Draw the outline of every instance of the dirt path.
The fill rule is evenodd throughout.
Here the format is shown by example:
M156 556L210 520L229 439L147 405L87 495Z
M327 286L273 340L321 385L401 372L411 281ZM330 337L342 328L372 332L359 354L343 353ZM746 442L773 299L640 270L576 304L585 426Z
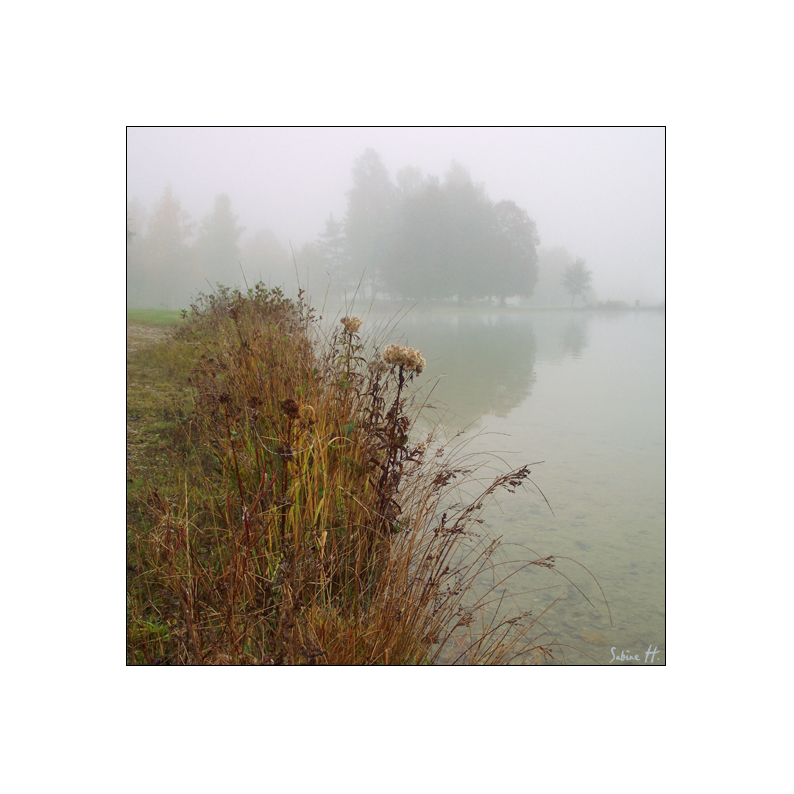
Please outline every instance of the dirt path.
M140 465L148 469L156 462L160 453L156 451L162 444L156 425L163 421L163 409L170 403L172 386L145 363L134 356L138 351L168 339L173 329L153 327L127 323L126 418L127 440L127 478L129 482L141 473Z
M165 328L158 328L127 323L127 355L143 347L166 339L169 333L169 329Z

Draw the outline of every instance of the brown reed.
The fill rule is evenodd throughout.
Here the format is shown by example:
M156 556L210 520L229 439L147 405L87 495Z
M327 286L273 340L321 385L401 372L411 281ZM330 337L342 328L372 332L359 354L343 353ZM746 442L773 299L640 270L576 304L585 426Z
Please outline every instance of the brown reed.
M170 489L150 486L145 499L145 519L131 528L138 573L128 596L128 659L130 663L209 664L500 664L551 659L553 641L530 612L506 613L502 590L521 565L504 574L499 541L483 534L481 513L496 493L521 487L530 476L527 466L495 477L469 503L460 503L457 485L474 473L432 433L416 438L415 382L427 365L419 350L393 345L384 348L376 334L362 339L360 318L345 316L335 330L325 333L300 294L295 302L259 283L245 293L225 289L197 298L174 340L191 351L191 414L179 423L182 436ZM552 569L554 559L536 557L522 565ZM487 571L493 584L482 594L475 586Z

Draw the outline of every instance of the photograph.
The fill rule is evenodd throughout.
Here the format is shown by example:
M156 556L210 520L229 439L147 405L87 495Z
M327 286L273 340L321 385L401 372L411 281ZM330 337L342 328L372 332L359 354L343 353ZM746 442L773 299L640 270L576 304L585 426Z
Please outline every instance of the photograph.
M665 666L666 610L666 329L666 126L270 127L127 126L126 131L126 666Z

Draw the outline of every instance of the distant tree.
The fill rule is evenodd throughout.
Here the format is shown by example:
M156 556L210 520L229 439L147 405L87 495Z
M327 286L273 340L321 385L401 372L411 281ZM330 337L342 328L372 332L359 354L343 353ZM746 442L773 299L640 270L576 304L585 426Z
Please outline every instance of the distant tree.
M327 270L327 263L316 242L308 242L294 251L294 260L292 276L294 282L296 270L299 280L300 287L306 290L309 298L321 298L329 291L329 274ZM338 293L336 281L330 285L334 294Z
M197 281L189 244L193 224L169 185L148 219L147 232L144 246L145 268L145 288L141 297L145 306L165 305L174 308L188 304L192 291L197 287Z
M455 282L450 276L450 261L449 238L450 220L444 194L437 181L429 181L420 192L408 196L402 201L396 227L383 273L385 288L391 295L409 299L433 299L450 297L454 294Z
M142 306L145 295L147 278L144 231L146 224L146 213L140 202L136 199L129 199L127 203L127 225L126 230L127 250L126 265L127 287L127 304L136 307Z
M532 303L538 305L563 305L567 300L567 294L563 285L565 270L574 263L575 259L565 247L557 246L552 248L538 247L538 279L532 297Z
M396 176L397 190L398 197L402 200L418 194L424 186L424 179L420 169L412 166L405 166L397 172Z
M445 207L446 224L443 230L443 240L445 255L440 263L443 269L443 276L448 285L447 292L457 296L458 302L493 294L494 275L488 265L496 255L495 245L498 235L498 226L493 203L485 193L484 185L473 183L468 171L454 160L445 175L442 191Z
M132 198L127 200L127 230L135 236L142 237L145 230L147 218L147 214L145 209L141 203L137 198Z
M267 283L283 286L290 277L294 280L294 271L289 253L271 230L260 228L243 244L240 257L242 269L249 286L261 280ZM237 277L241 278L241 274L238 267Z
M577 258L573 264L566 268L563 277L563 285L567 293L572 296L571 307L577 295L582 295L590 289L592 280L592 272L585 267L585 260L582 258Z
M245 229L237 226L238 218L231 213L231 200L227 194L219 194L215 200L213 211L204 218L195 245L196 261L203 277L213 284L219 282L227 286L241 285L242 275L240 268L241 254L239 240Z
M473 185L470 173L459 161L452 160L449 167L444 175L444 183L446 187L464 187ZM482 184L478 187L482 190Z
M396 175L397 186L393 186L377 153L369 149L356 162L353 169L354 187L348 194L348 207L342 236L338 227L330 220L317 246L329 262L345 261L339 269L348 271L348 278L359 277L364 268L377 278L377 285L392 295L408 299L448 299L456 296L459 301L497 295L503 302L511 295L531 296L538 276L537 257L538 234L534 221L511 200L494 204L486 194L483 185L474 183L467 168L453 160L441 181L432 175L425 178L417 167L403 167Z
M347 280L352 287L366 272L366 280L375 289L388 255L397 207L397 196L381 158L373 149L369 148L355 162L353 168L353 186L347 195L348 200L346 214L343 222L345 237Z
M497 228L497 240L494 246L493 268L490 273L491 282L494 292L504 305L507 296L517 295L523 297L532 296L538 277L538 261L537 246L540 242L535 222L529 217L526 211L519 207L512 201L504 200L494 206Z
M459 301L496 295L504 302L509 295L531 295L537 278L537 245L539 241L535 224L513 201L503 201L496 205L487 197L483 185L474 183L468 171L454 160L445 174L443 183L432 177L417 183L417 170L402 169L398 176L400 208L385 273L389 291L407 298L446 299L456 296Z
M325 228L319 236L316 244L318 253L322 261L321 267L333 284L339 285L346 279L349 272L349 259L347 251L347 240L343 223L335 220L332 213L327 220Z

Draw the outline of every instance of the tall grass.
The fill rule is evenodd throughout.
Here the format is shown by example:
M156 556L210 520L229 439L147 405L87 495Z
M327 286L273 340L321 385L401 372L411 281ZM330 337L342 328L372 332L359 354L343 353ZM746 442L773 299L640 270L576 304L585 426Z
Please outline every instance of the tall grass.
M181 436L171 455L178 463L169 488L153 484L146 490L142 519L129 528L136 575L128 591L128 659L131 663L210 664L364 664L503 663L550 658L552 642L531 612L507 613L503 590L517 568L503 565L498 541L483 533L481 512L498 492L523 486L530 473L525 466L485 482L475 500L460 501L458 483L477 476L463 456L452 454L432 432L418 439L413 429L417 416L416 386L425 364L420 352L393 345L385 349L377 334L363 335L359 318L347 317L326 333L300 294L294 302L260 284L244 293L221 288L213 295L200 295L176 332L176 342L190 350L192 408L179 424ZM522 565L552 569L554 559L537 557ZM484 592L477 586L488 571L491 585Z

